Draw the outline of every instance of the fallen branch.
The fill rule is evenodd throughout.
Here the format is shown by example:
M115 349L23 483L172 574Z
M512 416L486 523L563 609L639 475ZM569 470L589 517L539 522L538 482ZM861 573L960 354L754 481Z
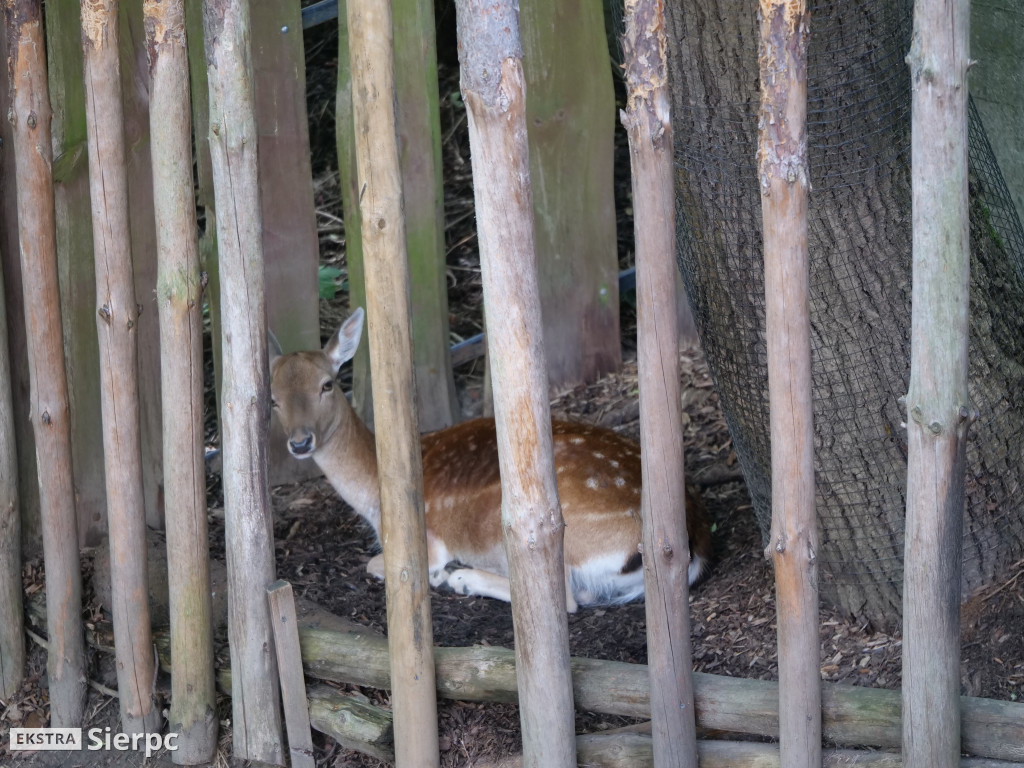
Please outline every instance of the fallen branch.
M307 606L298 619L301 649L306 675L324 680L389 689L390 677L386 639L363 627L320 610L311 612ZM901 747L900 692L829 683L822 685L823 741L834 746L862 746L895 750ZM694 673L697 725L704 729L771 738L778 738L778 683ZM517 702L514 653L505 648L476 646L465 648L434 648L437 692L443 698L467 701ZM575 703L579 710L643 718L650 718L647 665L578 658L571 659ZM1024 763L1024 703L961 696L961 747L964 752L983 759ZM112 645L111 628L101 625L86 633L88 644L109 649ZM44 626L45 608L41 590L29 600L27 614L37 626ZM153 637L161 653L161 668L169 670L167 631L156 630ZM227 671L218 672L218 686L229 693ZM998 763L976 761L962 764L977 768ZM719 763L705 763L701 752L701 768Z

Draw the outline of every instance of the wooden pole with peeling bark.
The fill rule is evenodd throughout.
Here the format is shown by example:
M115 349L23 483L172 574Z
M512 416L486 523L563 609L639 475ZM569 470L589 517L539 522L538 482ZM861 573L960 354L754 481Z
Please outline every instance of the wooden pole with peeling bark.
M51 116L40 0L4 0L5 30L8 37L8 63L11 111L18 189L18 222L30 374L30 415L35 440L46 575L50 720L51 727L81 727L86 695L86 665L77 525L72 469L69 401L65 365L57 266L55 213L52 174Z
M139 310L134 293L118 43L118 3L114 0L81 0L81 15L91 206L95 264L105 481L108 515L111 579L111 595L119 701L122 727L125 733L158 732L163 721L154 699L155 670L148 601L147 551L139 421L137 326Z
M525 112L525 88L516 4L511 0L458 0L456 5L463 98L466 104L472 157L489 360L491 366L502 491L502 528L509 561L524 758L526 766L576 766L572 683L569 663L566 584L563 557L564 525L555 482L547 378L540 311Z
M663 6L656 0L626 0L622 43L627 92L626 108L621 117L629 139L633 190L637 288L639 397L642 470L643 543L648 656L650 672L653 758L655 766L697 767L697 755L689 610L689 547L686 522L676 285L675 244L674 154L667 75L667 41Z
M263 251L250 38L250 8L248 0L204 0L203 12L209 95L209 143L215 194L222 321L222 396L223 473L229 601L229 638L231 653L234 757L284 765L284 750L277 666L266 589L276 580L267 458L270 405Z
M203 432L202 283L198 252L195 201L193 186L190 93L183 0L144 0L144 9L150 70L150 123L158 265L157 298L160 326L165 516L169 586L172 658L177 659L172 676L169 731L178 734L177 749L170 755L176 764L196 764L211 761L216 751L218 726L216 711Z
M967 434L975 415L968 391L969 252L967 122L970 13L968 1L920 2L914 3L914 29L909 56L912 90L913 264L910 386L906 397L908 451L903 608L903 758L907 768L941 768L958 765L960 755L960 635L961 555Z
M761 0L759 56L761 95L758 159L762 205L772 465L772 524L768 551L774 562L777 596L779 672L780 750L781 766L821 766L821 692L816 552L818 547L815 506L810 330L808 285L807 210L809 179L806 140L806 49L808 18L803 1Z
M402 184L396 126L391 2L347 2L355 145L371 361L376 448L380 482L382 540L384 547L388 634L392 676L396 766L438 766L439 756L421 453L415 399L409 289L409 267L405 235Z

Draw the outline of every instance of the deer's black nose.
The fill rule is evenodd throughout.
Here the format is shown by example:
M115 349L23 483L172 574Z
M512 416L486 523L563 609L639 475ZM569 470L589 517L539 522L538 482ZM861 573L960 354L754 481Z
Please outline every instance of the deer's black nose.
M295 439L289 440L288 446L291 454L297 457L302 457L312 453L314 446L314 439L312 434L308 434L302 439Z

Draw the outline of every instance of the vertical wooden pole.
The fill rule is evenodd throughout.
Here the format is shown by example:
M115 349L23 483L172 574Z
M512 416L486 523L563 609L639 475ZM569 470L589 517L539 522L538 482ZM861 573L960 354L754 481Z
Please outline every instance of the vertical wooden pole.
M9 117L13 125L18 191L18 218L31 385L31 416L36 448L46 572L50 725L54 727L81 727L86 693L86 665L81 607L81 581L72 469L68 394L61 327L56 252L55 208L53 196L49 98L40 0L4 0L12 108Z
M696 728L692 674L688 582L689 548L686 523L676 286L675 247L674 156L667 76L667 44L663 6L655 0L626 0L623 54L628 98L621 119L627 130L631 154L637 282L639 398L642 469L643 544L649 667L650 673L654 765L697 767Z
M347 5L360 214L366 268L366 292L374 392L373 403L380 485L381 511L394 720L396 766L438 766L439 755L420 442L416 415L410 311L408 263L403 214L403 200L396 128L391 2L349 1Z
M285 762L276 659L265 591L275 580L273 536L267 469L269 402L262 233L249 28L250 7L247 0L206 0L203 11L209 95L209 138L216 205L221 292L223 373L222 391L223 479L225 498L232 688L234 757L281 765Z
M818 547L815 508L807 233L807 200L809 181L806 148L806 42L808 19L803 1L761 0L759 61L761 89L760 131L758 156L762 204L772 463L772 523L769 547L776 573L780 690L780 755L782 768L821 766L820 664L816 554Z
M531 180L535 203L535 236L545 344L548 354L549 386L554 389L594 379L621 366L614 174L615 95L601 3L594 0L520 0L520 31L524 53Z
M912 100L913 270L910 386L907 396L908 468L903 607L903 760L907 768L948 768L958 764L960 753L960 607L962 530L967 431L974 416L967 387L969 292L969 252L967 139L969 4L966 0L920 1L914 3L914 31L908 61L911 70Z
M338 76L336 92L336 141L345 231L345 252L348 275L350 308L366 305L365 277L362 234L358 200L359 196L355 152L352 80L347 0L339 0L339 31ZM371 386L371 353L369 344L359 345L352 363L352 406L362 420L372 427L373 413Z
M410 277L410 294L418 422L422 432L437 430L457 422L459 412L450 360L444 233L443 187L433 2L429 0L396 0L393 11L395 60L396 116L402 177ZM366 302L362 238L357 201L358 196L354 149L349 34L345 0L339 2L339 61L336 103L336 137L345 222L346 263L348 267L350 306L360 306ZM362 345L353 361L353 407L368 424L373 424L369 345Z
M23 595L21 576L21 512L18 500L18 460L16 448L14 413L12 403L12 385L3 270L0 266L0 699L7 699L17 691L23 679L26 659L22 601Z
M118 5L116 0L81 0L81 14L91 202L96 281L97 332L99 341L101 396L115 650L122 728L127 733L159 731L162 718L154 700L154 660L148 601L147 552L139 424L137 329L139 309L134 293L128 209L128 185L125 161L120 69L118 55Z
M397 123L402 174L405 225L411 282L410 294L417 407L420 431L428 432L450 426L459 420L459 409L450 357L449 321L444 230L445 226L438 83L433 0L395 0L393 13L395 52Z
M569 660L563 544L564 526L555 482L547 378L540 311L525 110L525 88L516 4L511 0L457 0L457 13L462 91L467 109L482 271L489 360L491 365L502 489L502 524L510 571L520 710L525 766L576 766L573 699Z
M172 673L169 731L180 734L172 760L179 764L194 764L211 761L216 750L218 723L216 713L203 434L202 290L198 251L192 168L191 117L188 68L183 0L144 0L150 69L152 159L157 243L158 275L157 297L160 326L166 533L170 604Z

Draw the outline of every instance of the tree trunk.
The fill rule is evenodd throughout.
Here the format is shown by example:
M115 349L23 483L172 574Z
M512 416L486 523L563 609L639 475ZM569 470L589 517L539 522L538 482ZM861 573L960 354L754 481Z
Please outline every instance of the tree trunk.
M389 646L392 669L396 765L438 766L439 760L436 700L433 670L432 641L421 450L415 403L412 338L410 326L409 273L403 213L403 196L396 125L391 4L354 2L348 4L356 155L360 193L359 203L366 261L366 291L370 346L373 351L374 419L379 437L376 444L384 552Z
M502 492L502 524L509 563L525 764L529 766L568 766L576 763L571 678L569 666L566 581L563 560L563 522L555 483L546 366L540 310L526 126L525 99L518 19L514 3L498 0L458 0L457 11L462 92L466 105L472 156L489 359L492 370Z
M898 396L908 388L910 305L910 78L904 62L910 35L909 5L884 0L868 3L835 3L816 7L808 49L808 149L811 189L808 232L816 485L820 546L817 553L821 598L849 613L892 627L900 616L907 442ZM679 260L700 333L763 533L767 536L771 504L763 274L759 268L761 219L755 157L757 122L756 22L753 5L732 0L673 0L667 4L680 218ZM990 162L972 119L972 247L970 393L983 418L967 448L968 475L964 541L963 594L990 582L1018 558L1024 535L1019 486L1024 480L1020 454L1024 423L1021 361L1024 357L1024 318L1015 308L1024 298L1024 289L1012 265L1021 256L1024 239L1015 216L1010 222L998 185L985 171Z
M641 437L644 576L652 710L654 763L660 768L675 765L696 768L697 762L689 613L688 554L683 463L682 415L679 376L679 331L676 296L673 141L670 119L663 6L653 2L634 0L625 3L625 32L622 43L628 93L622 120L629 137L632 174L637 282L637 348Z
M906 398L908 443L906 537L903 620L903 756L907 768L951 768L958 763L960 751L960 713L958 703L960 684L960 593L967 431L975 417L968 389L968 329L970 271L967 142L967 81L970 8L968 0L954 0L944 3L914 2L914 36L908 57L912 77L913 284L910 387Z
M775 570L779 667L780 761L787 768L815 768L821 765L821 738L820 663L816 555L819 543L816 531L807 237L808 176L806 137L806 47L808 18L803 1L783 3L762 0L760 7L760 38L759 55L761 98L758 154L763 226L766 320L772 456L772 521L769 550Z
M50 125L51 116L40 3L33 0L20 0L4 4L11 96L11 108L17 177L21 270L24 291L31 389L31 415L36 448L47 594L47 622L49 629L47 673L49 681L51 727L81 727L86 695L86 665L82 616L82 592L71 456L69 405L60 317Z
M593 0L521 0L521 28L526 84L526 119L530 144L530 169L534 198L535 237L549 386L554 390L590 381L618 368L621 363L613 171L614 93L601 5Z
M22 603L21 558L21 512L18 501L18 465L15 436L15 424L12 403L11 375L3 271L0 265L0 698L7 699L13 696L19 688L24 675L26 658Z
M159 732L162 718L154 700L154 666L148 601L147 564L139 415L137 332L139 309L134 293L128 207L128 186L125 160L116 0L85 2L81 6L82 38L93 228L103 433L111 572L112 605L122 729L127 733Z
M971 4L971 57L979 63L969 71L971 97L980 113L992 142L994 152L1018 215L1024 217L1024 143L1020 139L1020 126L1024 124L1024 77L1021 72L1021 62L1024 58L1024 37L1016 32L1024 27L1024 0L975 0Z
M216 203L221 289L223 371L222 398L223 462L229 599L229 632L233 677L233 736L235 757L283 765L284 757L276 660L265 591L274 581L274 550L267 468L269 400L262 234L249 29L249 3L245 0L205 0L204 31L208 67L210 146Z
M183 0L146 0L144 4L151 77L151 127L158 270L158 301L161 355L166 532L172 654L179 662L171 681L170 731L178 733L178 748L171 757L178 764L194 764L211 761L216 750L218 722L216 713L203 434L202 288L198 252L192 170L191 114Z

